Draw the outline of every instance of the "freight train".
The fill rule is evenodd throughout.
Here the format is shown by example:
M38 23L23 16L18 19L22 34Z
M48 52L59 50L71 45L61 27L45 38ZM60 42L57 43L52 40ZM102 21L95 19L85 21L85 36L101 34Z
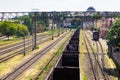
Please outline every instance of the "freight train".
M68 44L65 48L63 52L62 51L61 55L58 60L55 66L51 72L48 76L46 80L80 80L80 74L79 70L80 72L79 65L79 35L80 29L77 29L71 38Z
M99 41L99 31L95 31L97 30L93 31L93 40L98 41Z

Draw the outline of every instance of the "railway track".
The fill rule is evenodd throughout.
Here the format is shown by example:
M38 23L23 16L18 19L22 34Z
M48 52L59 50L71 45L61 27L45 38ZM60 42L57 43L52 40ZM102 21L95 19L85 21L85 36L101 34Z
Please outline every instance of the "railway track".
M48 46L36 54L28 60L19 66L13 71L0 79L3 80L14 80L21 74L31 66L37 61L47 52L53 48L51 47L53 47L61 40L68 34L66 32L65 34L52 43Z
M3 55L8 53L19 48L23 47L24 43L23 45L23 42L21 42L11 45L0 48L0 55ZM41 36L37 36L37 41L43 38L48 37L48 35L39 35ZM32 43L32 40L30 39L26 41L25 44L26 46Z
M38 80L40 75L42 74L45 69L56 56L58 52L56 52L46 64L38 74L38 76L37 74L33 80ZM68 43L70 39L70 37L66 38L68 39L63 43L63 45L62 44L59 49L65 50L63 49L65 49L65 47ZM62 49L62 48L64 45L64 48ZM52 65L55 66L55 65L56 64ZM58 51L59 51L59 50L58 49ZM57 61L57 60L56 59L56 61Z
M14 57L19 54L24 53L24 49L23 48L11 54L8 54L8 55L1 58L0 59L0 63L1 63L10 59ZM45 40L41 40L36 43L39 45L49 40L50 38L51 37L47 37ZM25 47L25 51L33 50L32 49L32 45L28 45L30 46Z
M44 80L80 80L79 63L79 46L78 48L79 44L79 29L77 29L71 38L68 44L65 48L63 52L62 52L53 68L50 70L47 76ZM70 47L71 45L72 47L72 48ZM74 47L76 48L73 48Z
M104 73L106 72L103 71L104 67L104 55L102 47L100 47L100 44L102 43L98 42L100 43L96 42L95 41L97 49L97 54L94 56L97 56L97 59L96 59L98 64L99 70L98 68L98 78L101 74L99 74L99 73L103 73L102 74L104 76L105 80L110 80L108 75ZM100 54L101 57L98 56ZM100 51L100 49L101 49L101 50Z
M1 36L0 39L1 40L3 40L8 37L5 36Z
M89 51L88 54L92 68L94 76L94 79L97 80L103 79L104 80L109 80L109 77L107 76L106 75L104 72L100 62L98 59L99 48L97 43L96 41L96 46L97 52L96 54L92 45L91 45L89 40L87 36L86 36L86 32L84 35L84 40L86 38L85 44L86 44L86 48L87 48L89 47L87 47L89 45L90 48L93 54L92 55ZM87 42L88 44L87 46ZM87 50L88 50L89 49L87 49Z
M85 45L88 55L90 62L93 75L94 76L93 79L97 80L96 74L94 68L94 67L90 54L90 52L87 45L87 40L85 39L85 35L83 35L83 37Z
M101 65L100 69L102 70L106 68L108 66L105 65L105 61L107 53L106 55L105 53L102 46L101 42L99 41L95 42L97 41L94 41L96 45L96 47L100 48L96 50L98 51L95 53L99 53L96 55L98 60ZM108 71L105 72L103 71L104 76L105 74L106 80L113 80L113 77L109 75L107 75L111 73ZM89 34L91 33L87 31L88 34L91 38L92 40L92 34ZM116 73L113 69L112 74L113 72L116 76Z

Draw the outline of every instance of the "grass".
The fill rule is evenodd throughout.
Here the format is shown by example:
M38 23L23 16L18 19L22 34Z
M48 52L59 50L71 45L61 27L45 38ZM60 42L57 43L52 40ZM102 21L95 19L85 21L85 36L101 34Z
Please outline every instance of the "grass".
M82 80L88 80L87 76L84 72L83 74L83 76Z
M88 49L89 53L93 53L93 50L92 52L90 45L89 47L89 43L86 39L86 44L88 45ZM91 42L90 44L91 46L93 42ZM82 33L87 33L85 31ZM88 40L89 38L91 36L88 36ZM86 52L88 53L87 50ZM86 36L87 36L87 35L86 34ZM85 44L85 43L84 42L84 44ZM86 51L86 48L85 49Z
M87 52L84 41L83 36L84 31L82 29L80 32L80 54L81 52L80 57L80 64L84 62L85 55ZM83 80L88 80L87 77L87 76L84 70L84 66L82 65L80 65L80 79Z
M46 64L51 58L58 50L60 47L60 45L62 45L64 41L63 39L61 43L61 41L52 49L50 49L52 50L47 53L45 53L47 54L43 56L39 61L34 64L36 65L34 65L24 73L22 75L19 79L20 80L28 80L32 79L37 75L40 70L41 72L41 69L45 66L45 62ZM41 76L39 76L39 80L43 80L44 77L45 79L45 77L48 73L48 72L54 64L55 63L57 58L61 52L61 49L60 52L59 52L57 53L57 57L53 59L53 60L45 69ZM66 38L65 37L65 39L66 39ZM31 71L33 72L30 72Z
M17 49L5 54L0 56L0 58L2 58L8 55L10 55L13 54L23 49L23 47ZM47 37L47 38L43 39L42 44L44 43L44 40L46 41L50 41L51 39ZM41 46L38 46L38 45L36 46L35 50L40 48L39 47L41 47ZM29 44L29 45L24 46L27 48L27 47L32 46L32 44ZM28 51L31 51L31 50L28 50ZM27 52L27 51L26 52Z
M85 69L83 65L80 65L80 79L83 80L88 80L87 76L85 72ZM85 55L83 54L79 55L81 56L80 59L80 63L83 63L85 58Z
M86 35L88 38L91 44L90 45L94 47L93 49L96 54L97 52L97 50L95 41L92 41L92 39L90 35L89 36L88 32L85 31L85 33L88 35ZM90 50L92 53L91 47Z
M12 59L10 59L10 60L3 63L0 63L0 77L1 77L12 71L15 67L19 65L24 59L22 59L23 55L18 55L20 56L17 56Z
M87 53L84 41L83 36L83 30L81 30L80 33L80 53Z
M60 34L63 34L66 30L62 28L58 29L59 28L55 28L53 31L54 36L55 35L58 35L58 31L60 31L59 35ZM52 30L48 30L47 34L50 35L52 35Z
M5 40L0 40L0 47L8 46L9 45L18 43L23 41L22 37L12 37L14 38L7 40L9 39ZM51 35L52 34L52 30L49 30L42 33L37 33L37 35L46 34ZM54 35L58 34L58 29L55 29L54 31ZM29 40L31 37L31 36L29 36L25 38L27 39L25 40Z
M37 49L31 52L26 52L26 56L23 57L23 54L18 55L14 57L12 59L8 59L10 60L3 62L5 63L0 63L0 77L4 76L9 73L13 70L19 65L23 62L25 61L32 56L37 52L44 48L46 46L53 42L53 41L57 39L58 38L54 38L54 40L48 40L50 41L46 42L45 43L40 45L39 48L40 49ZM41 48L41 46L42 46L42 47Z
M107 56L106 55L105 61L107 68L112 68L110 69L115 68L116 68L116 67L112 59L111 59ZM114 77L114 80L117 80L117 77ZM112 74L114 74L113 72Z
M7 74L8 73L10 73L13 69L14 71L14 67L15 68L23 62L27 60L27 59L31 57L37 52L44 48L52 42L54 41L50 40L44 43L39 46L39 49L33 50L35 51L26 52L26 56L23 56L22 52L21 54L16 56L11 59L9 59L9 60L2 63L0 63L0 77L1 77ZM57 39L56 37L55 40ZM41 48L41 46L42 46L42 47Z
M2 47L6 46L20 42L24 41L23 40L23 38L21 37L13 37L12 39L6 40L0 40L0 46ZM37 33L37 35L46 34L49 32L47 31L46 31L42 33ZM27 36L26 39L26 40L30 40L31 38L31 36Z
M4 40L0 40L0 45L1 47L13 44L13 43L17 43L21 41L22 40L20 40L16 38L12 38L14 39Z
M62 48L58 48L60 49L55 53L56 55L54 59L52 60L48 66L46 66L45 71L47 71L48 72L56 61L60 55L64 48L64 46L60 47Z
M61 47L63 48L61 48L56 52L56 56L55 57L45 69L43 73L41 73L43 74L39 76L39 80L43 80L46 76L46 73L47 75L50 70L54 65L56 61L60 55L64 48L64 46ZM63 43L62 42L62 44L63 44Z
M58 29L54 29L53 32L53 34L57 34L58 33ZM52 30L48 30L48 35L52 35Z

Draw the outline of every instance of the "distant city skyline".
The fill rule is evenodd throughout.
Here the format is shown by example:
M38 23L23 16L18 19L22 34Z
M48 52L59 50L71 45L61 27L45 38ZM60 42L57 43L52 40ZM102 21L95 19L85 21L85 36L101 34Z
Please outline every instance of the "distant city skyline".
M120 0L1 0L0 3L0 12L11 12L9 11L13 12L20 11L18 12L26 11L24 12L31 11L33 10L31 9L39 9L39 11L86 11L88 7L92 6L94 7L96 11L120 11L120 4L119 6Z

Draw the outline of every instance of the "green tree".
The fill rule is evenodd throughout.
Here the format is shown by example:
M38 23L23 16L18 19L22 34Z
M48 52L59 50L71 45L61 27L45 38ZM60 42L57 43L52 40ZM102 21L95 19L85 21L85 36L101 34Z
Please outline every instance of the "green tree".
M108 44L116 48L120 48L120 21L119 20L115 22L109 30L106 37L107 41Z
M28 27L25 25L21 24L17 24L17 27L16 36L21 37L26 36L27 35L29 31L28 32Z
M40 20L41 21L37 21L37 32L40 32L41 30L41 32L46 29L46 26L44 22Z
M72 26L75 26L75 28L79 26L81 22L81 20L79 19L73 19L71 23Z
M120 18L120 14L119 14L115 12L114 11L111 15L112 18Z
M14 22L8 21L3 21L5 22L0 22L0 30L1 34L6 35L8 38L8 40L10 36L15 35L17 28L16 29L16 24L12 23Z
M45 23L45 27L49 27L49 18L47 13L46 12L42 12L40 16L39 20L43 21Z
M32 19L29 17L31 16L25 15L23 17L22 15L19 19L21 20L19 21L23 21L23 24L27 26L30 33L31 35L32 33Z

